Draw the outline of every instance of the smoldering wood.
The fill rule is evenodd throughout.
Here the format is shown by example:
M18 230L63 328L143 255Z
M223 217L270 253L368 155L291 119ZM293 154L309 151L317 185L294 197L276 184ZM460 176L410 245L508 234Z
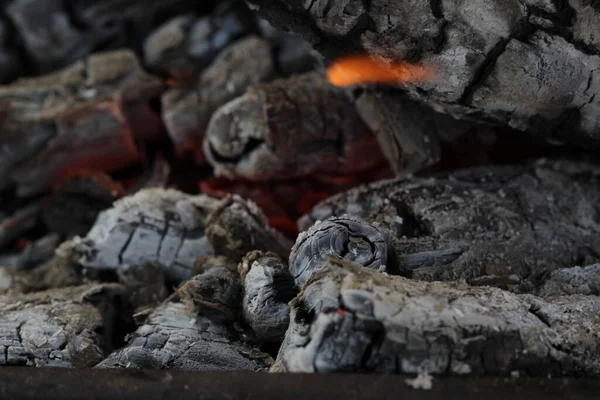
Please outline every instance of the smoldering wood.
M134 309L134 315L148 309L154 308L167 298L169 294L166 284L164 271L165 267L158 263L150 261L135 265L126 265L116 271L119 282L128 290L127 301Z
M453 280L464 279L474 284L495 285L519 291L530 291L554 270L576 265L597 263L600 255L597 238L600 227L598 219L598 167L584 162L540 160L521 166L487 167L474 168L439 175L385 181L361 187L333 196L316 206L310 214L303 217L299 223L300 230L307 230L315 221L345 214L378 224L392 232L393 245L399 257L399 269L411 270L414 278L428 280Z
M319 72L313 72L250 87L245 94L219 108L213 115L209 123L204 141L204 153L215 170L215 174L227 177L261 181L276 179L281 180L305 176L312 174L335 175L355 174L385 162L375 136L365 125L357 113L352 102L341 89L330 86Z
M74 241L74 249L78 257L78 262L87 269L100 271L105 270L118 270L126 265L137 265L146 262L157 262L163 266L166 279L170 283L178 283L190 278L193 274L194 263L197 257L213 254L204 233L206 216L218 206L218 200L202 195L194 196L172 189L146 189L116 201L113 207L100 213L94 225L85 237Z
M289 267L297 286L302 288L309 279L311 275L318 271L325 259L331 256L348 259L366 267L381 272L387 272L388 266L388 252L392 253L394 249L390 249L390 240L386 233L374 226L357 218L344 216L330 218L324 221L318 221L307 230L300 233L291 251L289 261Z
M35 78L21 79L10 85L0 88L0 106L3 110L3 117L0 122L0 137L5 145L0 156L0 187L5 187L11 183L17 186L17 190L20 196L37 194L48 188L59 179L74 170L85 168L103 171L114 171L137 161L141 158L135 140L157 137L162 129L159 117L152 111L148 102L162 92L162 82L143 71L135 55L131 51L123 50L112 52L95 54L55 73Z
M178 291L180 301L186 305L186 310L190 316L203 315L215 321L223 321L232 323L238 320L240 312L242 289L239 275L236 270L236 264L223 257L210 257L201 259L197 268L200 273L184 283Z
M162 116L169 134L179 152L195 151L197 159L202 160L202 143L209 120L215 111L222 105L244 93L247 87L253 84L274 78L275 72L275 65L272 55L271 45L265 40L257 36L250 36L241 39L231 44L218 54L213 62L205 69L186 87L179 88L175 87L166 91L161 100L163 108Z
M105 289L119 289L114 285L87 285L60 289L56 289L24 295L10 295L0 296L0 349L0 365L17 365L43 367L70 367L85 368L93 366L103 359L105 351L110 351L110 339L115 327L105 323L115 318L114 311L120 311L117 306L111 309L107 307L99 308L89 302L87 296Z
M253 201L245 200L236 195L230 195L225 197L206 219L206 225L205 234L215 255L226 257L236 263L240 262L248 252L256 250L270 251L287 258L293 244L280 233L268 225L266 217Z
M535 293L544 298L549 298L570 295L600 295L600 264L594 264L583 267L579 266L554 270Z
M277 368L290 372L308 372L427 373L445 375L511 375L552 377L573 376L596 376L600 373L598 335L598 318L600 297L579 295L558 297L547 302L532 295L516 295L493 287L472 287L464 283L424 282L398 277L386 276L347 260L330 258L309 281L292 306L291 325L278 357Z
M286 260L274 253L254 251L247 254L239 265L238 269L243 285L242 313L244 318L259 339L270 342L281 342L289 325L290 308L288 303L296 296L297 292L292 275L290 274Z
M129 341L127 346L117 351L98 364L97 368L173 369L206 371L211 370L234 371L244 370L255 371L263 371L271 365L272 359L252 346L241 341L239 333L225 325L215 323L205 316L197 316L194 320L186 313L184 304L179 303L167 303L155 309L144 325L128 337Z
M400 86L416 101L423 102L435 110L454 117L510 126L522 131L533 132L547 140L598 146L600 92L600 11L588 1L572 0L559 3L531 0L524 1L458 2L398 2L378 0L367 3L323 0L315 2L248 0L249 5L276 27L293 31L301 35L330 59L359 51L388 60L406 60L434 67L438 73L434 79Z

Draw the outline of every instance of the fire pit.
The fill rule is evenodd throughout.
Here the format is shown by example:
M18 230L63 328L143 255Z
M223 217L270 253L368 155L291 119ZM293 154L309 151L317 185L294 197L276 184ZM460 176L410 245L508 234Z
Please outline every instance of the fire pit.
M424 388L436 399L472 395L463 384L486 396L528 394L541 397L549 387L585 392L586 383L561 379L600 377L600 164L595 153L600 143L600 10L589 1L398 2L259 0L214 2L111 0L106 2L14 0L0 5L0 364L10 378L0 389L11 398L66 398L66 387L102 399L135 381L127 393L174 396L179 386L208 393L237 398L246 387L267 398L301 387L314 394L351 395L340 387L355 384L357 390L385 396L400 382L402 397ZM33 387L51 382L57 387L42 395ZM106 379L106 386L83 385L81 381ZM326 378L317 375L339 372L361 374ZM221 386L223 378L238 388L232 391ZM268 373L287 373L281 382ZM34 379L13 385L29 373Z

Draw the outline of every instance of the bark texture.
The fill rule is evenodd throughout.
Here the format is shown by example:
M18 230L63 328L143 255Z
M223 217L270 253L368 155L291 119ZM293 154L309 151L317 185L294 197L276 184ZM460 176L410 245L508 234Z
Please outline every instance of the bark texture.
M526 376L598 376L600 369L598 358L600 350L598 329L600 298L596 296L562 296L547 302L531 295L516 295L491 287L472 287L463 283L421 282L400 277L390 277L365 268L350 261L330 259L324 263L323 269L312 277L293 304L290 328L278 357L277 369L292 372L329 372L426 373L446 375L508 375L516 373Z
M272 361L269 356L240 341L239 333L222 324L215 323L206 317L200 316L193 319L185 312L185 306L180 303L168 303L157 308L148 318L145 324L129 337L129 345L112 354L96 367L101 368L173 369L192 370L219 370L228 371L237 370L260 371L269 367Z
M529 292L555 269L595 263L600 260L600 246L599 169L591 164L566 161L541 160L521 166L475 168L424 178L385 181L357 188L330 198L319 204L299 222L300 230L306 230L316 221L346 214L376 224L391 231L400 270L411 270L414 278L429 280L454 280L465 279L472 284L491 285Z
M586 0L549 1L529 0L492 0L476 2L453 0L411 2L387 0L362 1L328 0L305 1L295 0L247 0L248 4L277 27L297 32L312 43L322 53L331 58L352 52L363 51L386 60L400 60L417 61L436 68L437 75L433 80L403 86L413 99L427 103L433 109L460 119L469 119L510 126L520 130L533 132L550 141L561 141L598 146L600 142L600 53L600 11L594 1Z
M204 235L205 217L218 206L218 200L203 195L193 196L171 189L146 189L115 202L114 207L103 212L99 215L95 224L86 237L75 241L74 248L79 255L78 262L88 269L107 270L117 270L127 265L137 265L146 262L157 262L163 266L166 279L170 282L181 282L193 276L194 261L198 257L212 254L208 241Z

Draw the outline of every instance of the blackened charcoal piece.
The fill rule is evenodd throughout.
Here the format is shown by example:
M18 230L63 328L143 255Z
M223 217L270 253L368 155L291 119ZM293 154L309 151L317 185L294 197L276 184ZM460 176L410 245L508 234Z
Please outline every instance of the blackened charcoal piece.
M214 322L202 315L192 320L185 310L185 306L180 303L167 303L154 310L144 325L128 337L129 342L127 346L119 350L97 365L97 368L173 369L206 371L210 370L233 371L263 371L271 366L272 358L240 340L239 334L226 326Z
M322 266L325 259L330 256L348 259L379 272L386 272L388 261L388 240L385 233L376 227L362 220L346 216L328 218L324 221L318 221L308 230L300 233L292 249L289 260L290 270L298 287L302 287L315 272Z
M272 40L274 40L278 72L284 76L305 73L316 69L320 64L320 55L314 50L310 44L303 39L295 35L281 33L277 32L276 36Z
M197 160L203 160L202 149L202 143L209 120L213 114L219 107L241 95L250 85L271 79L275 73L275 68L271 46L267 41L255 36L251 36L239 40L224 49L206 69L188 87L174 88L170 89L162 96L163 118L169 134L175 145L178 152L195 151Z
M501 124L529 133L534 133L550 142L561 141L595 146L600 145L599 129L600 91L600 10L589 1L571 1L564 3L534 0L514 0L487 2L399 2L388 0L350 3L344 0L320 0L301 2L293 0L248 0L249 5L276 27L293 31L304 37L329 59L360 51L387 61L403 61L418 62L436 69L435 77L402 87L413 99L425 103L435 110L460 119L476 119L484 123Z
M325 261L322 270L314 275L293 304L292 323L279 353L277 366L288 372L359 372L413 374L424 372L445 375L510 375L514 373L538 376L600 376L598 328L600 296L564 296L548 302L530 295L516 295L493 287L472 287L463 283L425 282L379 274L350 261L330 259Z
M92 38L77 28L70 19L64 1L26 0L14 0L6 8L7 15L15 26L27 52L28 56L34 63L36 73L47 73L76 61L89 53L92 48Z
M557 160L540 160L522 165L473 168L434 176L385 181L361 187L333 196L316 206L310 214L302 218L299 226L302 231L318 220L345 214L379 224L393 232L393 246L398 254L401 267L413 271L413 278L431 280L449 280L464 279L474 284L483 277L488 285L497 279L499 286L528 291L541 283L554 269L569 268L585 259L587 265L600 262L597 239L600 232L600 188L599 183L600 169L594 164Z
M241 285L239 276L235 268L236 264L222 257L210 257L199 261L201 265L196 267L202 271L186 282L178 291L180 299L185 305L189 315L204 315L212 320L234 322L238 319L241 303Z
M293 244L276 230L270 227L264 214L252 201L243 199L236 195L225 197L216 209L206 218L206 235L215 255L223 256L238 263L249 252L255 250L271 251L282 256L287 257Z
M0 219L0 248L4 247L20 237L30 230L36 227L39 222L41 208L39 204L34 203L18 210L11 215Z
M21 79L8 86L0 87L0 109L2 109L0 138L6 146L0 152L0 188L12 181L21 196L37 194L74 172L84 169L100 171L114 171L138 161L141 156L135 141L157 137L163 130L159 117L150 107L150 100L158 96L162 90L162 82L143 71L136 57L132 52L125 50L96 54L55 73L34 78Z
M118 281L128 290L128 303L135 307L136 311L142 311L146 309L154 307L167 298L169 293L165 281L164 267L158 263L150 261L135 265L125 265L117 271Z
M135 265L147 262L158 262L165 268L164 272L168 282L180 282L190 278L193 274L193 265L197 257L211 254L210 246L204 235L204 219L217 205L219 201L203 195L193 196L171 189L146 189L116 201L112 208L100 213L95 224L85 238L75 241L75 250L79 255L79 262L86 268L100 270L117 270L127 265Z
M7 365L61 367L73 367L84 368L93 366L103 359L105 351L111 351L110 341L116 327L106 323L117 317L114 312L119 310L118 304L111 308L105 306L111 301L116 301L116 297L105 297L104 307L98 308L86 298L90 296L100 299L102 291L119 290L118 285L88 285L83 286L52 290L24 295L0 296L0 365Z
M16 270L27 270L32 269L49 260L54 256L55 252L61 241L60 235L56 233L51 233L42 237L27 245L20 251L18 253L6 255L0 255L0 265L8 266Z
M21 62L15 49L10 47L9 39L10 35L7 25L4 21L0 21L0 84L4 84L16 78L20 74L22 69Z
M267 341L281 342L289 325L290 308L288 303L296 296L297 292L293 278L289 272L287 261L274 253L255 251L246 255L238 268L243 284L243 298L242 303L243 317L253 330L258 338Z
M72 177L55 189L49 199L45 202L42 212L42 217L45 224L51 231L70 237L74 235L84 236L93 225L99 213L112 206L113 202L124 194L123 187L106 175L97 173L93 174L86 173L77 175Z
M384 163L385 159L374 135L362 121L344 91L329 85L319 73L314 72L253 86L242 96L224 105L216 111L210 121L204 142L204 151L216 174L228 177L239 177L253 181L278 180L317 174L334 176L355 174Z
M198 18L192 14L180 15L166 22L157 29L144 41L144 59L147 66L152 70L163 73L175 80L190 78L210 64L224 48L243 36L258 31L255 18L241 2L227 2L230 4L221 4L211 15Z

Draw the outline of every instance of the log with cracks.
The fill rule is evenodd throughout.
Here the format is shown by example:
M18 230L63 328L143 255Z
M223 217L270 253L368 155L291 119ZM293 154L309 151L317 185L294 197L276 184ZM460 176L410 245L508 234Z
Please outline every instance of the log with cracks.
M291 323L273 371L329 373L336 372L391 373L455 375L470 375L573 376L596 376L600 371L598 360L600 353L598 329L600 298L596 296L562 296L546 301L531 295L516 295L493 287L473 287L463 283L421 282L401 277L389 277L349 261L331 258L325 261L320 271L314 274L292 305Z
M334 196L317 205L312 212L300 219L299 228L306 231L316 221L346 214L375 224L392 232L392 245L398 256L398 270L412 271L412 278L427 280L466 280L473 285L492 285L513 290L529 292L539 285L553 270L579 265L586 266L600 261L600 249L597 237L600 232L599 207L599 169L591 164L567 161L549 161L541 160L521 166L475 168L427 177L384 181L361 187Z
M363 52L387 61L403 61L418 62L433 67L437 72L436 78L402 86L402 90L410 94L413 100L427 104L431 109L462 120L466 119L507 126L526 132L532 132L549 141L598 146L600 142L600 95L600 11L592 0L549 1L527 0L495 0L480 2L458 1L423 1L417 2L384 0L360 1L326 0L307 1L289 0L247 0L247 4L276 27L298 33L330 59L350 53Z

